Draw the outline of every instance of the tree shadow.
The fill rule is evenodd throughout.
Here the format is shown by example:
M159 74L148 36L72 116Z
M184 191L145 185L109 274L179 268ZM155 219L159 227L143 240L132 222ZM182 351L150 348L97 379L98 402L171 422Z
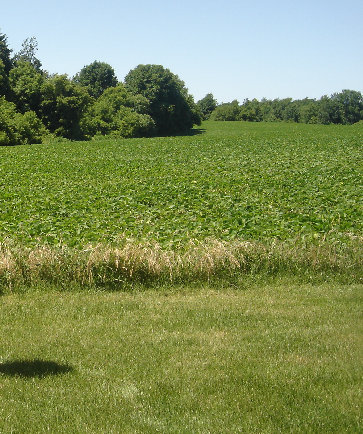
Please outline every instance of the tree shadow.
M17 376L26 378L30 378L37 377L42 378L47 376L54 375L64 374L73 371L73 369L71 366L64 364L60 364L53 361L48 361L35 359L33 360L16 360L9 362L0 363L0 373L9 376Z
M204 134L206 131L206 129L202 128L194 128L192 129L178 133L175 133L171 135L161 135L157 137L179 137L192 136Z
M191 129L188 135L192 136L197 135L204 134L206 131L206 129L202 128L194 128L192 129Z

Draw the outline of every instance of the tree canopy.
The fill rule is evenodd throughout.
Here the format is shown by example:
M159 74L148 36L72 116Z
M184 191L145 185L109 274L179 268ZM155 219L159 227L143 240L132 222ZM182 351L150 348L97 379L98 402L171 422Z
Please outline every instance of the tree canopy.
M13 57L14 62L23 61L30 63L36 70L40 71L42 66L40 60L36 57L36 53L38 50L38 43L35 37L31 37L26 39L22 44L22 48L19 52L15 54L14 59Z
M71 139L82 139L82 134L80 124L81 119L83 114L92 100L86 89L75 84L65 75L55 75L44 82L41 88L42 98L40 109L42 119L45 125L51 133L55 133L56 135Z
M331 95L331 97L323 96L318 100L306 98L299 100L294 100L290 98L269 100L265 99L258 101L257 99L249 100L247 99L240 105L237 100L227 103L220 104L212 113L210 117L211 120L227 121L240 121L240 120L257 122L262 121L282 121L325 124L353 124L363 119L363 97L360 92L352 90L342 90L341 92Z
M34 112L29 111L24 114L17 113L15 104L8 101L3 97L0 97L0 146L32 144L33 143L40 143L46 131L41 121Z
M162 135L168 135L179 134L187 131L195 124L199 125L201 119L196 105L191 95L189 95L183 81L169 70L160 65L139 65L134 69L129 72L125 78L125 86L133 95L140 94L150 100L150 115L155 120L157 134Z
M5 34L0 33L0 60L2 61L4 70L6 75L8 75L13 65L13 60L12 62L11 54L12 50L8 48L7 37Z
M73 78L74 82L75 82L87 88L91 96L98 98L104 91L110 87L113 87L117 85L117 79L115 75L114 69L108 64L104 62L95 61L89 65L83 67L79 73Z
M0 97L4 96L8 97L10 90L9 83L8 79L9 73L13 66L13 62L11 56L11 51L8 47L6 35L0 33Z
M205 120L209 119L209 118L211 114L216 108L218 104L217 105L217 100L214 98L212 93L208 93L205 97L197 102L197 105L201 113L202 119Z
M105 135L110 134L122 137L143 137L153 135L155 128L155 124L152 118L147 114L149 107L149 101L144 97L140 95L133 95L127 91L124 85L120 83L116 87L108 88L89 108L82 121L82 129L85 135L89 137L100 134Z
M30 62L23 60L18 60L9 75L9 80L11 91L11 98L15 103L18 110L22 113L32 110L39 114L40 114L40 107L42 100L42 86L47 78Z

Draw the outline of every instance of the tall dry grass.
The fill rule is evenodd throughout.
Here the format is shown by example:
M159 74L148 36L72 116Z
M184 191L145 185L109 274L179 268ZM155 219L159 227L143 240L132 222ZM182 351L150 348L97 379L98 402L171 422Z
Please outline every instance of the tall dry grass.
M57 248L49 246L39 246L35 248L23 247L7 241L0 243L0 288L3 293L15 290L19 287L34 286L42 283L65 287L71 284L90 287L98 286L118 289L131 282L144 284L163 283L177 283L195 281L210 281L216 278L237 278L245 274L292 274L300 276L329 275L344 276L354 282L362 282L362 239L354 238L348 244L340 243L335 244L323 241L308 245L296 242L273 242L266 244L243 241L230 242L215 240L209 240L202 242L191 241L188 245L178 249L166 249L155 243L144 244L131 241L126 242L120 247L112 247L104 245L88 246L82 251L65 247Z

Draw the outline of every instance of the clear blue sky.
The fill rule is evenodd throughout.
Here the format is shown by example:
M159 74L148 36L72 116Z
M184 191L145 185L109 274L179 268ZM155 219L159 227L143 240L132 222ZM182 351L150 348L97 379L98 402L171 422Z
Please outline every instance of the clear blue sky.
M180 77L197 100L212 92L219 102L248 98L318 97L345 89L363 90L363 0L263 0L259 1L231 0L104 0L15 0L1 7L0 31L8 36L8 44L16 53L26 37L35 36L39 46L38 57L49 72L74 75L85 65L97 60L111 64L120 80L133 68L142 63L162 64Z

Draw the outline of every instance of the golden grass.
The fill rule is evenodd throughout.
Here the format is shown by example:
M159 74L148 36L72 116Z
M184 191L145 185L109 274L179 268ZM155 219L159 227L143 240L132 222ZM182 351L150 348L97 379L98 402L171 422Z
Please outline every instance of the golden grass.
M271 242L269 245L244 241L233 241L209 240L202 242L190 241L188 245L179 249L166 249L155 243L139 243L132 241L125 241L121 247L112 247L104 245L88 246L82 251L65 247L59 248L48 246L39 246L35 248L22 247L8 241L0 243L0 288L10 290L20 286L32 286L43 282L62 286L73 283L85 286L111 286L117 288L128 282L149 283L171 283L195 280L200 281L209 281L216 277L235 277L244 274L252 274L265 273L269 274L290 273L297 275L311 275L325 273L348 275L351 281L358 282L362 281L362 243L360 239L355 239L346 244L335 244L322 241L310 245L294 242Z

